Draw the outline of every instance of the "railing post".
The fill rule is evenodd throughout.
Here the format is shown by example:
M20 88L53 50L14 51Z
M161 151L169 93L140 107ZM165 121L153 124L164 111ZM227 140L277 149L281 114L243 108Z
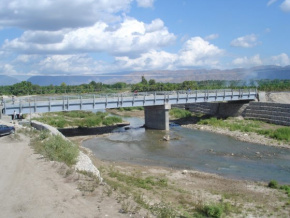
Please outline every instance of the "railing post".
M80 110L82 110L82 96L80 96Z
M154 104L156 104L156 92L154 92Z
M36 114L36 98L34 96L34 111Z
M67 96L67 109L69 112L69 96Z
M49 97L49 113L51 110L51 97Z
M19 103L20 107L19 114L22 113L22 101L21 98Z
M95 93L93 96L93 109L95 109Z
M108 102L108 98L106 93L106 101L105 106L107 109Z

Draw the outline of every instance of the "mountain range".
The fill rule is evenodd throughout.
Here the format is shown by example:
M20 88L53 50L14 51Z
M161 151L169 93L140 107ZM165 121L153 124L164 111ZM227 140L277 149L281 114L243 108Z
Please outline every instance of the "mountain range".
M132 83L137 83L141 81L141 77L144 76L148 80L153 79L158 82L170 82L177 83L189 80L194 80L198 81L205 80L248 80L252 79L256 80L265 79L290 79L290 65L283 67L270 65L272 66L264 66L249 68L226 69L226 70L213 69L209 70L203 69L181 70L171 71L168 70L152 71L120 72L112 74L107 74L88 76L32 76L27 81L41 86L54 85L59 85L64 82L68 85L77 85L90 83L91 81L100 82L107 84L112 84L118 82ZM0 85L11 85L20 82L18 79L12 77L0 75Z

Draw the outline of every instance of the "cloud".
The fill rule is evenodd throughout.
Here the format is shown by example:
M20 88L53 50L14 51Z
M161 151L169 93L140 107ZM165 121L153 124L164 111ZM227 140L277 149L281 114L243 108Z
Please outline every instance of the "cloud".
M143 54L137 58L121 57L117 57L116 60L120 67L125 67L125 69L142 70L156 70L160 69L167 70L171 70L180 68L205 67L213 67L219 65L219 59L224 53L224 51L204 40L200 37L193 37L185 42L182 49L176 53L169 53L164 51L160 51L152 50L147 53Z
M153 7L154 1L156 0L136 0L137 2L138 7L142 7L146 8Z
M176 38L174 34L168 32L168 30L164 25L163 21L159 19L153 20L149 25L132 18L126 18L123 22L116 26L111 26L103 22L98 22L94 25L90 27L85 27L76 29L53 31L27 31L19 38L10 41L6 40L3 46L3 49L8 50L16 50L20 52L31 54L33 53L38 54L48 53L53 54L71 54L78 53L101 52L119 56L132 56L147 52L152 49L157 49L168 45L174 42Z
M285 0L280 6L281 10L285 12L290 12L290 0Z
M281 54L276 56L272 56L270 59L270 64L272 64L280 66L285 66L290 65L290 59L288 55L284 53Z
M233 65L241 67L249 67L261 65L263 64L262 60L260 58L260 54L259 56L258 54L254 56L249 58L245 56L245 57L240 58L236 58L236 59L232 61Z
M179 56L178 65L185 67L188 66L214 66L218 64L218 60L224 53L224 51L220 49L216 46L203 39L200 37L193 37L186 42L183 47L179 52L178 54Z
M235 47L239 47L248 48L255 47L257 44L258 46L257 37L255 34L250 34L252 35L248 35L234 39L230 44L231 46Z
M213 40L219 37L219 34L212 34L207 36L206 35L205 40Z
M0 0L0 26L19 27L24 29L41 30L59 30L65 28L75 28L79 27L90 26L99 21L109 22L119 19L116 13L129 11L132 0L105 0L76 0L72 1L68 0L59 0L55 1L41 0L36 1L14 0Z
M267 4L267 6L269 6L276 2L278 0L269 0Z
M153 70L160 69L167 70L174 69L174 64L178 57L176 54L172 54L164 51L159 52L155 50L152 50L145 54L143 54L138 58L136 58L132 59L128 57L117 57L116 60L116 64L124 70L128 70L129 69L137 71L142 70Z

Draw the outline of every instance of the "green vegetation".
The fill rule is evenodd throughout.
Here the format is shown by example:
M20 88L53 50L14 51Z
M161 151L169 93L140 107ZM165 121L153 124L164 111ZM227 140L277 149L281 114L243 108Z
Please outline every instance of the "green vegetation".
M140 106L136 107L123 107L118 109L121 111L134 111L139 110L140 111L144 110L144 107Z
M121 121L123 120L119 117L113 116L108 116L108 113L100 112L95 113L86 111L70 111L72 112L67 112L47 113L43 114L43 116L39 118L33 118L36 120L58 128L71 127L93 127L105 125L106 126L114 125L114 124L123 122Z
M38 137L36 136L36 132L33 138L32 136L31 144L37 153L42 154L42 155L50 160L61 162L63 162L69 166L71 166L75 164L76 163L79 152L78 146L74 145L73 143L69 141L64 139L61 135L51 135L46 131L41 131Z
M268 183L268 187L275 189L279 189L285 191L285 192L288 196L289 198L290 196L290 185L279 185L277 181L276 180L272 180Z
M222 205L212 204L210 205L206 205L203 209L204 214L208 217L212 217L217 218L221 217L221 216L223 213L223 209Z
M109 174L110 177L115 178L119 181L124 182L129 185L131 185L140 188L150 190L152 190L154 186L158 187L166 187L167 185L167 179L163 178L158 178L150 177L142 178L138 175L134 176L131 176L123 174L118 171L111 171Z
M252 132L282 141L289 142L290 142L290 127L282 127L278 128L274 125L266 124L261 121L247 120L237 120L230 118L225 120L213 117L208 119L203 119L198 122L198 124L204 125L208 125L216 127L225 128L230 130L231 131Z
M17 96L28 95L49 95L53 94L86 93L105 93L122 92L131 90L132 92L137 91L139 92L156 91L188 90L189 89L193 90L200 89L200 90L207 89L233 89L254 88L259 87L260 91L290 91L290 80L261 80L239 81L235 80L231 81L221 80L192 81L185 81L181 83L166 83L156 82L153 78L148 81L142 75L141 82L133 85L120 82L113 84L109 84L97 83L93 81L88 84L74 85L67 85L63 82L61 85L57 86L52 85L48 86L43 86L35 85L30 82L25 81L9 86L0 86L0 95L13 95Z
M172 109L171 109L169 113L171 117L180 119L181 118L187 118L192 116L191 112L187 110L175 108L174 108Z

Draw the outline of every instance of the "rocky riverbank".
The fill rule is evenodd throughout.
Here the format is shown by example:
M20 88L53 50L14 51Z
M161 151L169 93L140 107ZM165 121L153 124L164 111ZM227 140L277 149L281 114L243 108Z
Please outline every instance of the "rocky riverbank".
M245 133L238 131L231 131L227 129L213 127L213 126L204 125L196 124L184 124L186 125L181 125L182 127L204 131L214 132L214 133L226 135L234 138L241 141L265 145L278 147L285 148L289 148L290 150L290 145L286 143L273 139L271 139L253 132Z

